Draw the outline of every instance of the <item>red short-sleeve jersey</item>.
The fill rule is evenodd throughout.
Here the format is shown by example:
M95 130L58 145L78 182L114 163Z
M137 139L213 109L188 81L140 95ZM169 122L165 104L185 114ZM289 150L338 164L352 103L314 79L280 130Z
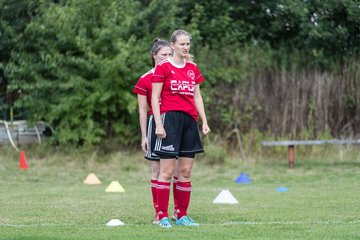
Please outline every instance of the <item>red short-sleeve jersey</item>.
M198 115L196 107L194 100L194 96L195 86L201 83L204 79L195 63L188 61L185 62L183 67L174 66L168 58L158 64L155 68L154 73L151 79L152 83L163 83L163 86L161 94L161 100L160 109L161 113L172 111L182 111L188 114L198 121Z
M137 94L143 95L147 97L148 104L149 108L149 114L152 115L151 100L152 89L152 85L151 78L154 72L154 69L152 69L140 77L134 88L133 92Z

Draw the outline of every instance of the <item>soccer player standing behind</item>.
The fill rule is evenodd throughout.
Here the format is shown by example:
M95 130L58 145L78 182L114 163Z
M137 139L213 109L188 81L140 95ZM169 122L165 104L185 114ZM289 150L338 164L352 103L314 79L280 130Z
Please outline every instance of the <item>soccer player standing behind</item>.
M203 101L200 90L200 83L204 80L196 64L187 60L190 48L190 36L185 30L176 30L172 35L170 39L170 45L173 51L173 56L161 62L156 66L152 79L153 86L152 101L152 105L154 117L156 140L154 152L160 156L160 174L158 180L157 190L158 202L158 212L160 221L159 225L164 228L168 228L172 227L168 217L168 206L169 200L171 179L174 172L176 158L178 158L179 173L177 186L178 204L176 224L182 226L199 226L187 214L190 201L191 187L191 175L195 154L204 152L202 143L200 137L197 123L199 115L202 122L202 131L204 135L208 134L210 131L205 113Z
M152 88L151 77L154 72L154 67L161 61L171 56L172 52L169 42L156 38L153 43L151 51L151 55L153 68L143 75L139 79L134 88L133 92L137 94L138 99L139 111L139 119L142 139L141 142L141 146L144 152L146 153L145 158L151 161L151 188L153 203L155 209L156 215L155 213L154 223L159 223L159 218L157 208L158 204L157 197L156 188L160 170L159 157L150 150L154 148L156 134L151 132L152 126L151 128L152 121L153 115L152 117L151 100ZM150 116L148 122L148 112ZM147 122L149 123L147 132Z

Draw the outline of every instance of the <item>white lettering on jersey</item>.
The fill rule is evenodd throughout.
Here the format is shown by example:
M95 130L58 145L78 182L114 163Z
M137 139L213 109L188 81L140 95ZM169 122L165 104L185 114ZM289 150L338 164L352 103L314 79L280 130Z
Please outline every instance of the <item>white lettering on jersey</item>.
M194 95L194 93L196 82L194 81L178 80L172 80L170 81L171 87L171 91L172 89L173 94L176 93L190 95Z

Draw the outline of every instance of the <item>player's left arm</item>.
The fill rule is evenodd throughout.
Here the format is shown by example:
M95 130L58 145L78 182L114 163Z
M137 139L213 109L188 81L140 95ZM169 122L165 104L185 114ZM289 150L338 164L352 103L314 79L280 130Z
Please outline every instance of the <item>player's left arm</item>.
M206 135L211 131L208 125L208 124L204 107L203 100L201 95L200 86L199 84L196 84L195 89L194 95L194 99L197 111L202 122L202 131L204 135Z

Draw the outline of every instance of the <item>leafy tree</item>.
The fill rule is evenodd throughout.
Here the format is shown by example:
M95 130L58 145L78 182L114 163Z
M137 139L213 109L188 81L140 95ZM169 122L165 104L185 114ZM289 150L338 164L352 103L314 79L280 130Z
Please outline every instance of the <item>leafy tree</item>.
M314 0L254 0L250 1L214 0L200 0L198 1L184 1L181 12L178 16L183 16L186 23L197 27L202 45L208 45L212 49L235 48L249 43L266 42L274 49L279 51L278 61L282 61L284 54L295 51L294 55L299 55L299 49L301 57L297 61L303 60L302 67L304 63L315 64L321 67L328 67L329 63L335 59L343 59L349 55L358 55L360 51L360 10L358 0L332 0L328 1Z
M256 113L273 112L271 107L266 110L268 90L275 88L292 79L283 76L296 76L298 72L333 71L334 66L341 69L343 64L348 65L340 75L347 76L344 84L335 81L328 84L336 90L336 84L352 90L345 92L345 101L351 110L347 112L346 106L340 105L346 119L354 118L358 105L357 76L357 60L360 53L360 10L358 0L256 0L246 1L224 0L172 1L150 0L102 0L55 0L51 1L35 0L2 0L0 5L0 111L13 105L18 109L25 109L30 121L45 120L54 130L54 138L57 143L96 144L107 138L117 137L117 142L128 145L138 141L138 128L136 96L132 92L135 82L151 65L149 50L151 43L156 36L167 40L174 29L183 28L193 35L192 53L206 79L202 87L206 108L214 110L208 116L218 130L232 129L233 119L238 119L243 126L267 129L266 122L255 119ZM281 88L273 101L283 102L289 96ZM315 107L303 111L315 111ZM338 106L329 99L328 103Z
M358 55L360 51L360 10L358 1L350 0L332 0L328 1L312 0L307 1L297 0L286 0L276 1L254 0L240 8L238 14L244 17L246 24L251 26L253 30L251 34L252 38L258 41L268 41L275 50L279 50L279 60L287 53L294 51L296 56L299 52L296 50L301 50L302 57L297 60L299 61L303 60L302 64L307 63L329 68L328 64L337 59L343 59L350 55Z
M31 120L44 120L55 130L54 137L60 143L93 144L98 143L105 138L113 137L115 133L119 136L119 141L125 144L130 144L138 139L132 137L137 127L136 97L132 92L133 85L140 75L151 66L149 51L151 42L148 35L152 31L163 33L167 28L160 25L150 30L151 17L159 17L158 22L165 21L169 14L155 13L161 7L151 5L142 11L142 7L138 1L124 0L120 1L70 0L57 4L45 4L41 6L40 15L28 25L23 35L19 52L12 52L12 62L7 65L6 73L11 80L9 87L10 91L21 91L21 98L16 102L17 106L27 110ZM147 29L141 31L139 27L144 17L149 20Z
M333 1L324 1L314 0L307 3L308 13L308 17L311 23L309 23L310 27L304 27L303 30L304 41L308 50L311 51L313 57L333 58L336 57L344 60L346 57L359 55L360 51L360 11L359 2L350 0Z
M4 0L0 2L0 112L2 112L0 118L7 119L9 109L13 104L17 96L17 92L11 92L7 91L7 87L9 80L6 76L4 72L7 64L10 60L12 51L17 51L17 47L21 41L21 37L23 32L27 25L32 19L36 14L37 9L38 5L38 1L34 0Z

